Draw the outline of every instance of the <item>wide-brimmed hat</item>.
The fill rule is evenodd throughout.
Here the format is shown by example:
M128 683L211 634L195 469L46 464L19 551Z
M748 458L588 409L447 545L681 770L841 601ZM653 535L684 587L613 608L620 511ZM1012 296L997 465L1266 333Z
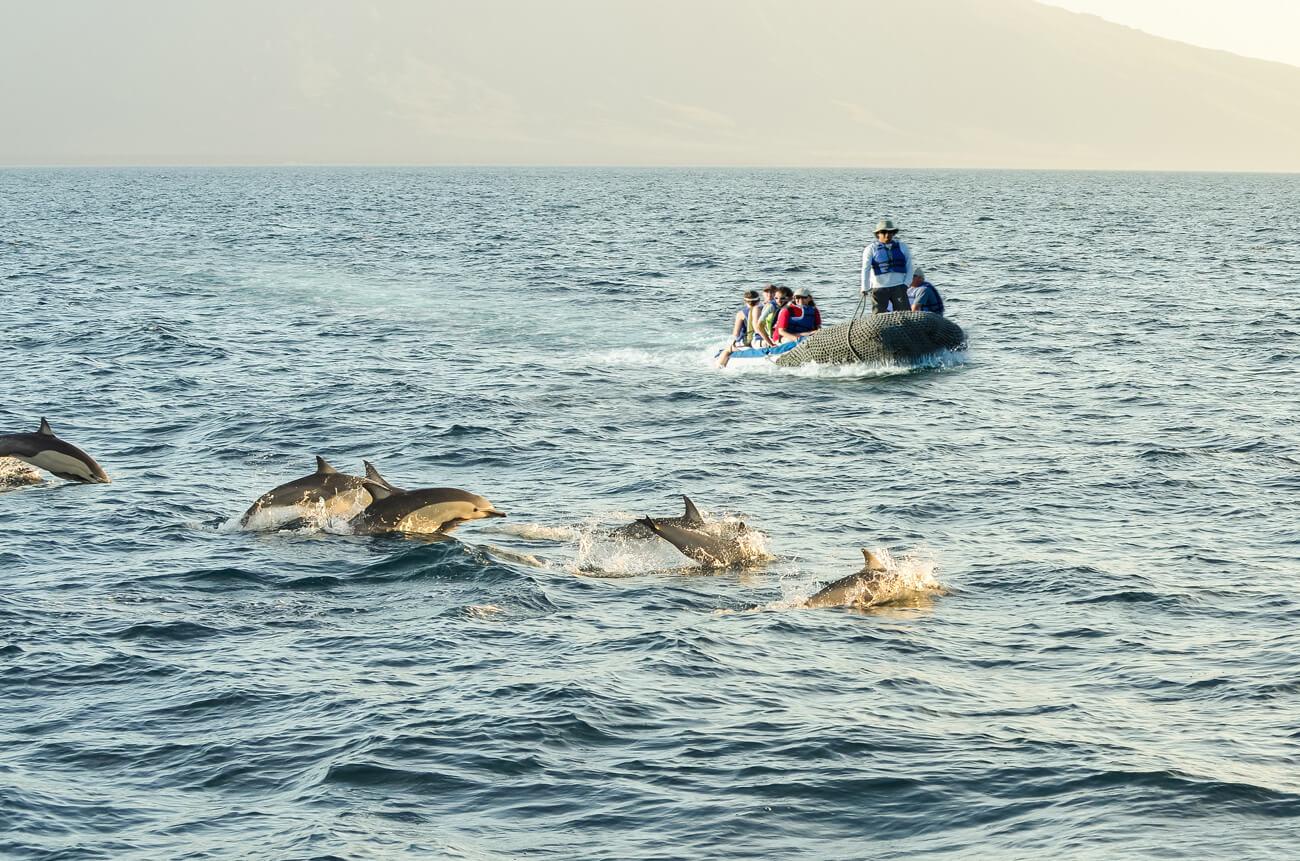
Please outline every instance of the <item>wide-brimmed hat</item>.
M913 270L913 274L914 278L921 278L923 281L926 280L926 275L924 270L921 266L916 266Z
M898 232L898 229L893 220L889 218L882 218L878 223L874 232Z

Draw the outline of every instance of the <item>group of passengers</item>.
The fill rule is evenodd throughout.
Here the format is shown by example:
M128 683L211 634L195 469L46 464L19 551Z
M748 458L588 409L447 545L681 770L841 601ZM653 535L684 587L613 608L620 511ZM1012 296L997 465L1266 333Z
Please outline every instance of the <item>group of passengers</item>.
M860 292L864 299L870 293L872 314L900 311L923 311L943 315L945 305L937 289L927 280L923 268L915 266L909 247L896 237L899 231L892 219L884 218L876 225L875 240L863 251ZM810 292L802 287L798 290L768 284L762 290L762 299L754 289L744 292L743 304L734 314L730 341L719 357L719 364L725 366L733 351L748 348L768 348L798 340L822 328L821 315Z
M742 306L735 312L730 343L736 348L748 347L763 348L794 341L821 328L821 317L812 294L804 288L792 292L790 288L768 284L762 290L762 299L757 291L751 290L745 292Z

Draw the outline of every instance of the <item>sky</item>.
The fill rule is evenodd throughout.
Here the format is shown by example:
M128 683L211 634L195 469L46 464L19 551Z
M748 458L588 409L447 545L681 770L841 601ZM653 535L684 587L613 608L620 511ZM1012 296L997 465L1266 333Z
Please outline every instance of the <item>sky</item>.
M1153 0L1040 0L1048 4L1077 12L1088 13L1156 35L1200 46L1225 50L1245 56L1276 61L1300 66L1300 0Z
M1053 0L1051 5L1025 0L182 0L0 0L0 165L436 164L441 165L678 165L1300 171L1300 66L1250 58L1300 48L1300 0Z

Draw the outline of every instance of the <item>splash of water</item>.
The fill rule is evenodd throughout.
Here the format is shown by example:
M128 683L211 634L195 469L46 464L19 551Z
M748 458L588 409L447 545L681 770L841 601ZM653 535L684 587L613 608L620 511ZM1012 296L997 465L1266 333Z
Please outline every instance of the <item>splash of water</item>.
M904 375L921 370L946 369L957 367L969 363L968 351L941 350L907 363L854 363L838 365L808 364L791 367L782 367L768 361L733 361L725 368L718 368L712 352L695 354L695 362L723 373L750 375L777 375L805 379L848 380L879 378Z
M42 483L44 479L39 471L22 461L15 458L5 457L0 457L0 488L18 487Z

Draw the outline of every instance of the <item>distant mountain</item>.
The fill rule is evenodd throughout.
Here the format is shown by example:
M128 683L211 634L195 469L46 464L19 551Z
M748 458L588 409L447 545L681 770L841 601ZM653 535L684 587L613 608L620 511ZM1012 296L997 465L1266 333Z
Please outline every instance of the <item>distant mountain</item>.
M32 3L0 0L0 117L0 163L369 163L694 164L1300 170L1300 68L1194 47L1028 0L391 0L374 4L337 0L141 0Z

